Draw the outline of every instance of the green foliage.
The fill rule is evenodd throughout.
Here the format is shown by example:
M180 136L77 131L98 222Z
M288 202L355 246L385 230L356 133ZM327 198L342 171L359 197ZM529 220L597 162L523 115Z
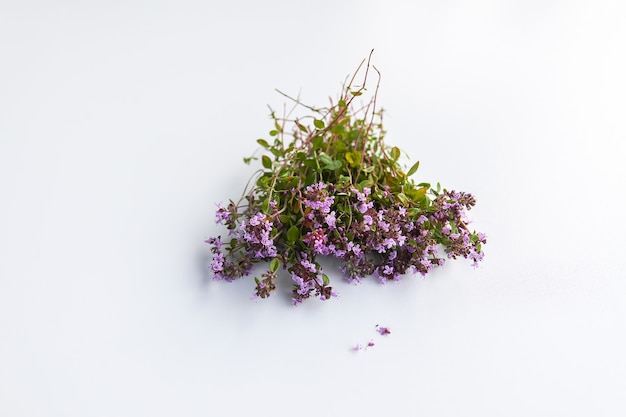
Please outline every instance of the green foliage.
M354 100L363 97L365 90L348 85L337 101L324 109L316 109L288 96L297 107L309 109L312 114L298 118L278 117L275 112L271 113L275 129L268 134L275 139L273 144L261 138L257 140L266 153L260 158L265 171L256 183L260 192L255 198L268 201L276 200L281 210L300 210L298 199L286 191L300 190L316 182L323 181L348 189L353 188L360 190L371 188L376 198L387 205L399 204L409 208L428 208L430 200L427 196L431 187L427 184L416 185L410 177L418 170L419 162L414 163L405 173L401 160L402 152L397 146L389 147L382 141L386 133L383 127L383 111L375 109L375 94L367 104ZM300 230L295 224L302 219L296 219L284 232L289 243L296 243L300 237ZM351 216L351 206L346 204L346 216ZM293 139L288 142L284 140L282 132ZM388 191L383 198L383 190Z

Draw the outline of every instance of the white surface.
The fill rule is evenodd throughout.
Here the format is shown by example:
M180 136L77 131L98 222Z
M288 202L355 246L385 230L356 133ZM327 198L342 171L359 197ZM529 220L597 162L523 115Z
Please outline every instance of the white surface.
M13 416L242 416L247 415L626 416L626 278L624 209L626 82L624 3L619 1L341 2L104 2L1 2L0 7L0 415ZM202 240L223 231L213 224L214 203L238 196L252 169L241 162L270 128L266 103L278 109L284 101L273 88L298 94L311 104L324 104L372 47L376 66L383 72L379 101L387 110L388 141L421 161L420 178L476 194L475 226L489 235L485 261L478 271L459 260L425 278L408 277L398 284L337 285L341 298L324 303L313 300L293 309L283 292L259 303L251 301L252 281L212 282L208 274L209 249ZM371 340L377 346L354 354L349 347ZM376 323L390 326L392 334L384 338L374 332Z

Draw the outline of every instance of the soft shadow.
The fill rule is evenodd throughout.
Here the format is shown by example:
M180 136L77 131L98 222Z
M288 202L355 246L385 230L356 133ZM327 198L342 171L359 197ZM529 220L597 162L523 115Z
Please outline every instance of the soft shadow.
M209 246L207 244L205 250L199 250L196 257L196 265L198 269L199 278L198 282L201 288L206 288L211 280L213 282L212 274L210 269L210 265L212 260L212 256L209 250Z

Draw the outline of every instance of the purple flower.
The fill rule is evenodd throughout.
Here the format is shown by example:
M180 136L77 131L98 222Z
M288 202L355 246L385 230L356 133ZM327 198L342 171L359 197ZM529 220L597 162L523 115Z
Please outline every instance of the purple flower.
M346 251L351 251L356 255L360 255L362 252L360 246L357 244L353 244L355 243L351 241L349 241L346 247Z
M273 226L269 217L259 211L246 222L242 222L240 229L243 233L243 240L249 244L251 251L257 259L275 257L277 254L277 250L270 235Z
M325 221L327 225L328 225L330 230L334 230L336 227L336 222L335 211L332 211L331 213L325 216Z
M330 209L334 201L335 196L328 195L328 191L326 191L327 185L324 183L320 182L309 186L305 189L305 197L303 201L305 207L318 211L324 214L330 213Z
M432 254L436 254L438 251L438 247L435 245L427 245L426 247L425 254L431 253Z
M294 282L298 287L297 291L296 291L299 296L304 296L308 294L312 288L311 288L310 284L301 277L296 274L292 273L292 279Z
M304 236L302 240L310 246L308 247L312 247L315 252L322 254L328 250L324 245L327 243L328 238L325 233L324 229L316 229L315 231L309 232Z
M352 193L357 197L357 202L353 205L359 212L363 214L373 207L373 202L369 201L368 197L371 193L371 188L364 188L363 192L360 192L356 189L352 189Z
M317 266L306 259L302 259L300 262L301 265L306 269L313 273L315 273L317 270Z
M216 253L213 258L213 260L211 266L212 271L216 274L219 274L224 271L224 267L223 262L224 262L224 258L222 253Z
M215 248L219 249L222 247L223 243L219 237L215 238L216 237L212 237L206 240L205 239L205 243L215 246Z
M292 274L292 279L296 285L297 285L302 288L303 287L306 285L303 279L299 276L295 274Z
M217 206L218 208L216 212L215 219L216 224L222 224L231 220L231 218L230 214L227 209L220 204L222 203L218 203Z
M373 203L371 202L367 203L357 203L356 202L355 207L360 213L364 213L366 212L373 207Z
M391 333L388 327L380 326L377 325L377 331L382 335L386 335L391 334Z

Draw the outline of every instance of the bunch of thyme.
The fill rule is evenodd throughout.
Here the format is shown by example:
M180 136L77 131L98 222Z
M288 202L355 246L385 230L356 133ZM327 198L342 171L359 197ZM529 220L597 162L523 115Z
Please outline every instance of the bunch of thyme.
M470 258L475 267L483 257L482 245L487 242L484 233L469 230L466 212L476 204L472 194L433 187L428 183L416 183L410 178L418 169L419 161L405 172L399 162L401 150L384 144L383 111L376 109L376 97L380 80L379 70L376 91L368 103L356 106L364 93L370 65L368 60L362 85L357 88L353 83L364 62L344 86L338 100L326 108L314 108L284 94L300 108L304 108L312 114L300 118L278 117L272 112L274 127L269 133L271 140L257 139L264 152L260 159L262 167L253 178L254 185L237 203L231 200L227 206L218 205L215 222L226 225L230 238L224 242L219 236L208 239L213 255L211 267L215 279L231 280L249 275L254 264L262 261L269 262L269 269L256 282L255 296L266 298L275 290L278 271L281 267L289 273L293 282L293 305L312 296L328 299L336 295L318 261L319 257L334 257L340 261L342 272L349 281L358 282L366 276L374 275L382 282L397 280L408 271L424 275L436 266L444 265L445 258ZM247 164L259 158L243 158Z

